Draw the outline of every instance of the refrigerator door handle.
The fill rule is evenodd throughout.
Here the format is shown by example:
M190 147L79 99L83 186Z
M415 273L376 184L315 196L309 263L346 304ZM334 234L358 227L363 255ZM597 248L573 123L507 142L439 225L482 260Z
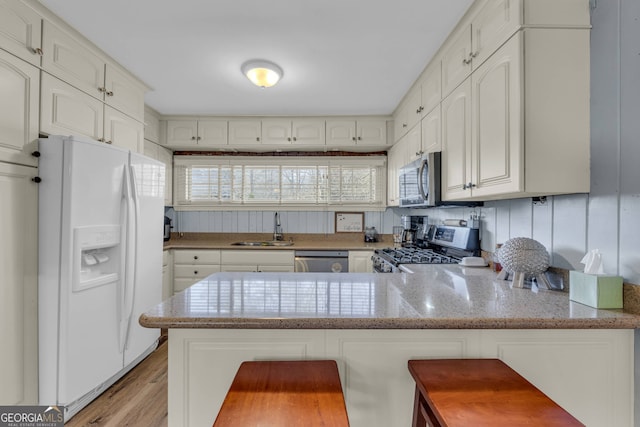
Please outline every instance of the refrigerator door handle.
M125 230L123 242L123 260L124 278L121 291L120 306L120 313L119 344L121 354L125 350L131 312L130 306L132 306L132 292L135 276L135 263L133 258L135 257L135 206L130 172L125 165L123 176L123 195L125 211L124 224L123 229Z
M129 244L127 249L128 253L127 258L128 269L132 271L131 281L127 284L125 306L125 311L127 322L127 327L126 334L124 338L125 345L125 349L128 348L128 338L130 327L129 323L133 312L135 291L138 275L138 248L140 224L140 201L136 183L135 167L129 166L129 180L131 200L132 202L130 211L131 215L132 231L128 239Z

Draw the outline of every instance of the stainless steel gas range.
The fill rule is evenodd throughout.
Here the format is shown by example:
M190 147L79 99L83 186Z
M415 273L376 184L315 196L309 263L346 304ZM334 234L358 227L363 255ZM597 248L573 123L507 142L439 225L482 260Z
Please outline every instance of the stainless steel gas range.
M478 229L464 227L432 225L419 235L414 244L405 247L378 249L372 257L374 272L385 273L400 272L400 265L413 264L457 264L465 257L475 256L479 255L480 248L479 233Z

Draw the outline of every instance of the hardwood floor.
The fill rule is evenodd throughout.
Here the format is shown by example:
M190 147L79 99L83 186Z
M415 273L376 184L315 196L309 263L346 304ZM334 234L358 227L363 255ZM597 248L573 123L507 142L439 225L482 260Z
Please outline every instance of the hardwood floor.
M66 423L66 427L82 427L86 426L97 427L101 426L162 427L167 427L167 400L168 396L167 385L167 349L168 345L165 340L158 348L137 366Z

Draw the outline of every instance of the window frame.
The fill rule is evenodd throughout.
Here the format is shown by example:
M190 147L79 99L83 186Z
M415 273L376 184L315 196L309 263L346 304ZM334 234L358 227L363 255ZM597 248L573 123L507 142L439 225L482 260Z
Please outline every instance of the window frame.
M174 157L173 189L175 210L244 210L272 208L295 210L315 210L340 211L353 209L358 210L386 210L386 167L387 159L385 155L347 156L199 156L187 155ZM316 197L306 201L278 200L280 201L260 199L250 202L245 192L245 168L260 167L275 167L279 169L278 192L283 195L283 170L293 170L306 167L317 168L316 177ZM229 168L231 178L230 197L217 200L193 200L187 189L187 171L196 166L208 167L218 166L222 169ZM372 197L365 201L331 200L332 185L329 181L332 173L338 171L341 178L345 169L369 169L370 176L367 181L366 172L360 171L361 181L370 186L368 194ZM323 199L318 179L323 174L327 181ZM242 171L242 185L238 184L238 176L234 177L238 170ZM285 194L298 192L298 189L286 189ZM222 193L222 186L218 184L218 194ZM215 184L210 183L209 188L215 188ZM340 181L340 189L346 184Z

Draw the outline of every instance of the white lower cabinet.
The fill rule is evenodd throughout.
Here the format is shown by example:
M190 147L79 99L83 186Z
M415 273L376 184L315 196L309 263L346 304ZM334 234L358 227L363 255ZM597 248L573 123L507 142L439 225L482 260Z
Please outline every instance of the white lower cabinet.
M0 269L1 273L0 286L0 343L0 405L36 405L38 401L37 317L38 307L37 298L38 255L37 237L38 221L37 214L38 192L37 185L31 179L37 175L37 168L0 163L0 214L3 229L0 241Z
M587 426L633 426L633 358L634 330L430 330L331 330L169 329L169 427L210 426L217 414L239 365L244 361L272 359L335 359L338 365L351 427L411 426L415 384L407 369L407 360L434 358L499 358Z
M173 295L173 271L172 250L163 250L162 275L162 299L165 300Z
M373 272L371 256L372 257L375 251L368 251L370 250L363 251L359 251L349 250L349 273L366 273Z
M177 249L173 251L173 276L174 280L172 293L180 292L204 278L215 273L220 272L220 250L210 250L204 249L200 250L184 249Z
M286 250L223 250L221 253L221 271L230 272L294 272L294 252Z

